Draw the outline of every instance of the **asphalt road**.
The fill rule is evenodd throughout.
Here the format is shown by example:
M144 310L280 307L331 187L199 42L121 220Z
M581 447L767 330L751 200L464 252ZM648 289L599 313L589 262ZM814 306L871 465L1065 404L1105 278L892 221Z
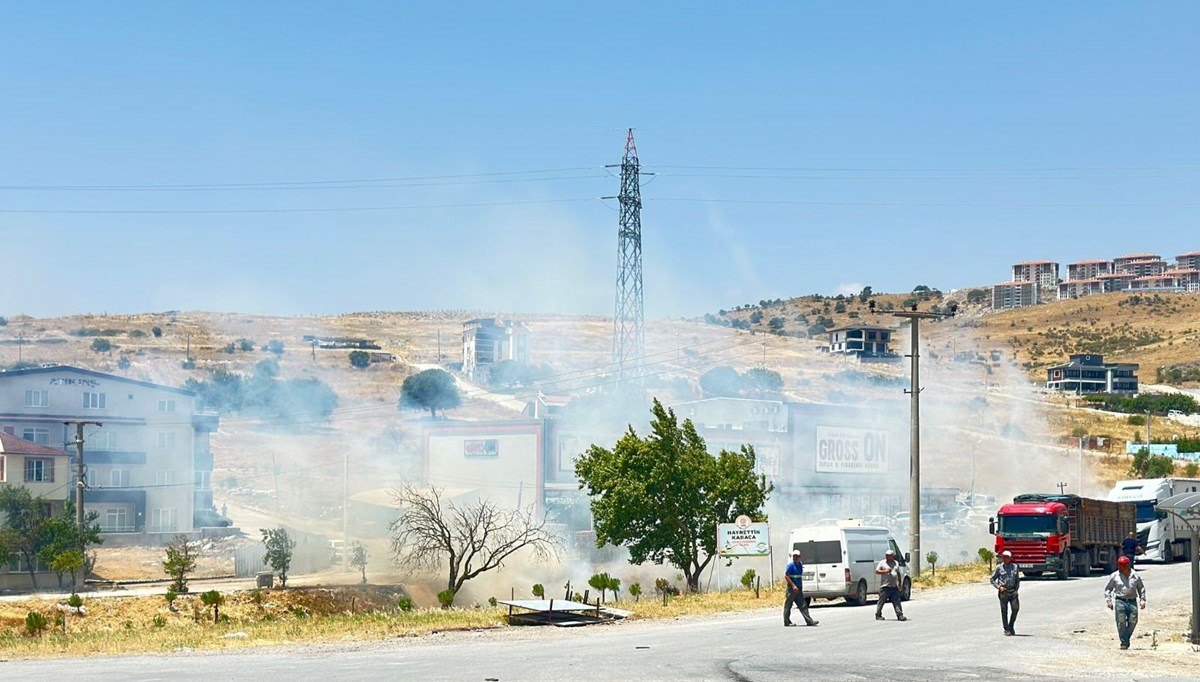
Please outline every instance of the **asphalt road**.
M1184 643L1151 647L1153 628L1171 620L1177 627L1190 602L1188 564L1145 568L1150 602L1131 651L1118 651L1112 616L1102 603L1103 578L1025 581L1016 638L1002 636L995 593L984 584L956 586L918 594L905 607L909 622L898 622L888 609L886 623L873 620L874 606L856 607L822 601L812 610L820 626L784 628L779 608L731 614L572 628L527 627L320 646L290 646L214 652L182 652L170 655L0 662L0 679L27 680L86 679L90 682L198 679L217 680L474 680L478 681L587 680L729 680L737 682L767 682L779 680L863 680L1200 679L1200 654Z

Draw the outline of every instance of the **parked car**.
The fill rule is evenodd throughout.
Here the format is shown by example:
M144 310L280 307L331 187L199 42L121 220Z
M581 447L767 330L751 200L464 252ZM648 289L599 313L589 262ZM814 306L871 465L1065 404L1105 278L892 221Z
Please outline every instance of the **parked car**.
M230 527L232 524L232 520L213 509L198 509L194 511L193 520L193 525L198 528L207 527Z

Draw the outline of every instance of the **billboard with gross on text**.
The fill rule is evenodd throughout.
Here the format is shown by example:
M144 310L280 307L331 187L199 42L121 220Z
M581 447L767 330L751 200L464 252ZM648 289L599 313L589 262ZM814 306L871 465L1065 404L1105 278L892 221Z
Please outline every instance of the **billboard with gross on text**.
M817 425L816 430L816 444L815 471L825 473L866 474L882 474L888 472L888 463L887 432L882 430L839 426L827 426Z

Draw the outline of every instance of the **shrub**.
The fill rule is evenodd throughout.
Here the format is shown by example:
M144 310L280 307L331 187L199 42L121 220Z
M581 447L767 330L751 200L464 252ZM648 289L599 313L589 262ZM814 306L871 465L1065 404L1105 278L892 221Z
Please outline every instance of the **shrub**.
M244 338L240 338L237 342L239 350L243 352L249 352L253 351L256 345L254 341Z
M156 628L161 628L165 627L166 623L166 618L161 615L156 615L153 619L153 626Z
M83 604L83 600L78 594L72 593L68 599L68 606L76 609L80 608Z
M448 589L442 591L437 594L437 598L440 605L443 609L448 609L453 603L455 592L453 589Z
M295 606L292 610L293 615L298 619L303 619L309 617L309 612L305 607L301 606Z
M498 605L498 600L493 596L488 598L488 602L490 606L495 607Z
M990 550L985 547L978 548L978 555L981 561L990 565L995 557L994 552Z
M35 610L27 613L25 620L26 633L32 636L40 636L47 628L49 624L45 616Z
M151 332L155 338L161 338L163 332L161 328L157 326L151 328Z
M642 588L640 583L635 582L631 583L628 590L630 595L634 597L636 602L640 600L640 596L642 593Z
M135 329L128 332L128 336L132 338L142 338L147 336L147 333L144 331L139 329Z
M1200 468L1195 461L1187 464L1184 468L1184 472L1186 477L1192 478L1196 477L1199 472L1200 474Z
M219 610L225 599L218 590L211 590L205 592L200 595L202 603L213 610L214 623L220 622L220 615Z
M348 357L350 365L355 368L365 368L369 366L370 362L370 356L366 351L356 350L350 352Z
M2 316L0 316L0 327L5 326L9 323L6 317Z
M112 344L107 339L101 338L95 338L91 345L91 350L101 353L108 352L112 349Z
M940 555L935 551L931 551L927 553L925 558L931 569L931 575L934 576L936 575L936 565Z
M412 600L405 596L397 598L397 608L404 612L411 612L414 608L414 604Z
M747 569L741 577L740 581L742 585L749 589L753 589L754 581L756 577L756 573L755 569Z
M545 590L543 585L539 583L532 585L532 595L540 599L545 597Z

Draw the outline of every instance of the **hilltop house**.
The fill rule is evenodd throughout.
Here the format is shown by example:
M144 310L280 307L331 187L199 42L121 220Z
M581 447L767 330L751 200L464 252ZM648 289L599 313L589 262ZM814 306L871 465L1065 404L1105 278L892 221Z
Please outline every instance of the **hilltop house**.
M529 340L530 330L524 323L517 321L506 321L496 318L478 318L463 322L463 373L473 380L485 380L492 365L507 359L524 363L529 360Z
M894 330L889 327L857 323L828 330L829 336L829 352L858 356L861 359L884 358L894 358L898 357L889 347L892 334Z
M75 490L76 422L85 422L84 441L85 484L84 511L97 512L103 533L120 534L129 540L159 542L177 533L194 531L194 513L212 509L210 434L216 431L219 417L196 411L194 392L68 366L53 366L0 372L0 431L57 452L39 475L30 463L35 475L51 476L52 489Z
M1134 394L1138 393L1138 383L1137 372L1139 365L1134 363L1104 363L1103 355L1089 354L1077 354L1069 356L1069 362L1048 368L1047 389L1079 393L1101 393Z

